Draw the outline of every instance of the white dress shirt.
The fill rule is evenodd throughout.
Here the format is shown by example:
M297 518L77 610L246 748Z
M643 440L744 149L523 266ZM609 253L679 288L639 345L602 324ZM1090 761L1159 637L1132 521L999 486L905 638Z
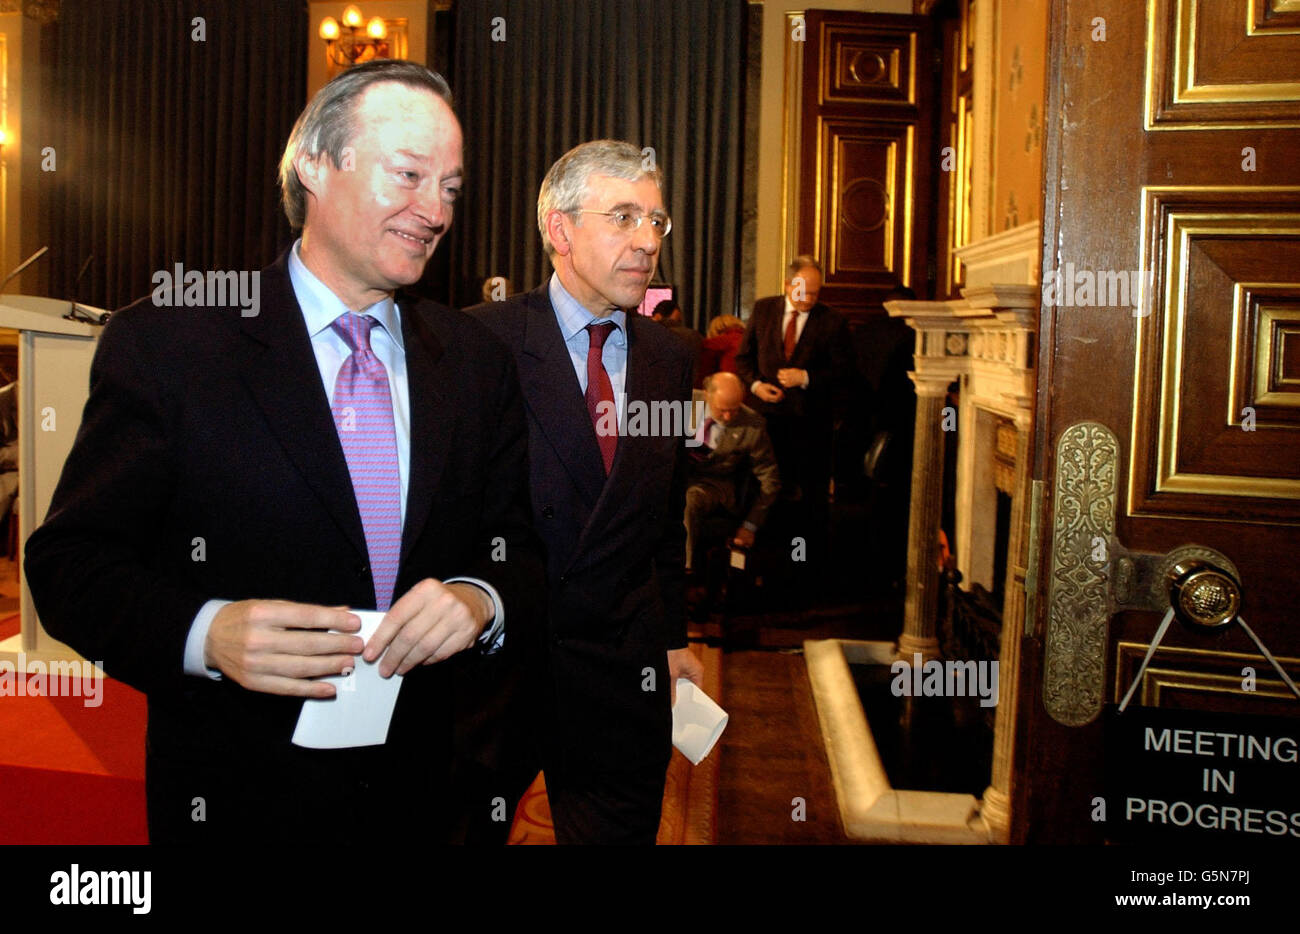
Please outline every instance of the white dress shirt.
M787 294L784 299L784 310L781 322L779 334L784 347L784 335L790 321L791 316L795 314L795 307ZM811 310L797 315L795 327L795 341L796 345L801 337ZM807 389L810 382L810 374L804 369L804 379L801 387ZM763 380L757 379L751 384L750 391L756 394L756 388Z
M332 407L337 377L343 363L352 352L343 338L331 325L342 314L351 310L303 264L299 256L301 240L297 240L290 252L288 266L291 283L303 315L326 394ZM410 403L400 313L391 295L357 313L373 316L379 324L370 331L371 349L387 371L391 392L400 484L401 520L404 528L409 484L410 436ZM215 598L206 602L196 615L185 643L184 672L192 675L220 679L220 672L204 666L204 648L208 631L218 611L232 601ZM498 592L489 584L476 578L448 578L444 583L467 582L482 588L491 598L496 613L478 641L489 654L498 651L504 643L504 609Z

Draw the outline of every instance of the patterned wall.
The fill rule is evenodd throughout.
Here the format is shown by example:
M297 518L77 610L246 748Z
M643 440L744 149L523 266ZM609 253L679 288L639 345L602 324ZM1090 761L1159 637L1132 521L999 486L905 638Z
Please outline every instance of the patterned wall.
M998 233L1039 219L1041 208L1042 150L1048 4L1039 0L1000 0L993 5L996 12L993 78L993 133L992 197L989 203L989 233Z

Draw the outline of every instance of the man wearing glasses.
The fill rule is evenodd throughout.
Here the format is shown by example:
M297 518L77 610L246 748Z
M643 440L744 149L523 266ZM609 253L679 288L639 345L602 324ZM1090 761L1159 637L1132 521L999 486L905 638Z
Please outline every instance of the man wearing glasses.
M578 145L552 165L538 193L538 225L555 273L539 289L480 307L474 312L512 348L528 409L530 478L534 523L548 550L549 611L546 629L527 640L513 633L505 650L514 667L516 761L530 780L538 764L544 769L557 843L651 844L655 841L671 747L671 699L678 676L700 682L701 665L687 647L684 606L684 550L685 444L681 434L627 432L627 407L671 403L685 411L691 397L692 362L687 348L672 333L635 313L654 274L662 241L672 228L662 200L661 175L630 142L599 140Z

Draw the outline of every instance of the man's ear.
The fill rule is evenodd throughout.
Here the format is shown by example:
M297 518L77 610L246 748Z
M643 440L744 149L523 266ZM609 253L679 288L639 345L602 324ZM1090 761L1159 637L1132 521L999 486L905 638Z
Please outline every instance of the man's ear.
M546 217L546 230L555 253L560 255L567 256L573 247L564 226L564 214L558 210L552 210Z
M315 197L319 198L321 188L323 184L323 177L325 169L322 156L311 157L305 154L299 154L294 160L293 165L302 186Z

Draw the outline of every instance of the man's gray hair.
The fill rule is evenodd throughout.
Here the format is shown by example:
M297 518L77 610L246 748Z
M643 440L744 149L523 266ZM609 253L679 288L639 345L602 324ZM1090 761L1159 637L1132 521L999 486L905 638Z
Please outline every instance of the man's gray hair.
M555 251L546 230L546 218L553 210L568 213L580 209L587 195L589 178L593 175L603 175L635 182L650 176L662 191L663 177L655 162L653 152L644 152L629 142L609 139L601 139L580 144L567 152L551 166L542 183L538 196L537 222L547 256L553 256Z
M814 268L821 276L822 270L820 264L816 258L809 254L801 254L792 259L787 268L787 281L792 280L803 268Z
M293 164L300 154L315 159L326 153L336 168L342 168L345 149L356 134L356 103L368 87L383 82L393 82L428 90L452 107L453 99L449 86L442 76L422 65L411 61L382 59L351 67L331 80L316 93L296 122L285 148L279 167L279 181L284 209L290 224L295 230L303 227L306 217L306 191Z

